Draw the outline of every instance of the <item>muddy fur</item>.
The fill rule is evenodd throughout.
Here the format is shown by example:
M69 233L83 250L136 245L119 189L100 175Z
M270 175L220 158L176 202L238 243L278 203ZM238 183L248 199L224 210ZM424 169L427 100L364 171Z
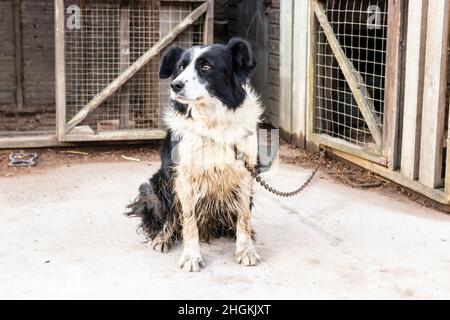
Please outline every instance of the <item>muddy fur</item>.
M252 242L253 231L251 227L253 179L246 166L258 167L258 148L257 127L263 112L259 98L249 84L248 77L254 63L250 45L242 39L234 38L226 45L199 46L188 49L173 47L167 51L161 62L160 78L172 77L171 96L173 100L163 113L163 120L168 130L161 152L162 167L148 182L140 186L138 196L128 207L127 215L140 217L142 231L153 243L154 249L165 252L178 239L183 240L183 250L179 266L188 271L199 271L204 264L200 251L199 241L208 241L213 237L227 236L236 237L236 261L245 265L256 265L259 259Z
M161 236L173 243L177 240L181 240L182 214L181 205L174 189L176 174L176 166L167 157L173 150L170 130L161 150L162 166L147 182L140 185L138 195L133 202L128 205L126 215L142 218L138 229L142 231L148 240L154 240L157 236ZM237 182L232 186L227 188L227 184L223 184L223 177L230 175L231 170L221 170L213 169L215 174L203 171L192 179L202 182L204 186L208 184L204 181L213 179L212 188L207 188L204 195L196 201L195 210L197 218L200 240L207 242L212 238L224 236L235 238L239 199L239 194L242 190ZM251 196L250 201L250 210L252 209L253 201ZM245 171L241 169L241 174L248 175ZM204 188L198 186L199 190Z

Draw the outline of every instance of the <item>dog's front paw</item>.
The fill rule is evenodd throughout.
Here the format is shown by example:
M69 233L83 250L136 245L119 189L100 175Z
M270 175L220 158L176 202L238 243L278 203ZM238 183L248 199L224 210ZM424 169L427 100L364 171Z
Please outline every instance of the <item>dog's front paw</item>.
M163 253L167 253L171 247L172 245L172 241L170 238L168 241L167 237L161 236L163 235L158 235L153 239L151 244L154 250Z
M205 265L203 260L200 254L192 255L186 254L182 254L182 255L179 262L179 267L188 272L199 272Z
M246 266L255 266L259 263L260 259L260 256L258 255L253 247L248 247L242 250L237 250L235 254L237 263L242 264Z

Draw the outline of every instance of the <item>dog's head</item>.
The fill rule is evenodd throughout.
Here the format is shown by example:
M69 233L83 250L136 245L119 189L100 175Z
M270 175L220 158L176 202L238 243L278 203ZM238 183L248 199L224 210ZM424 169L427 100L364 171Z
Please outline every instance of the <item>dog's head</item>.
M244 40L239 38L234 38L226 45L196 46L189 49L184 49L178 46L172 46L164 55L161 62L159 75L161 79L171 78L171 95L172 99L184 104L195 103L203 103L214 102L211 100L218 100L228 108L235 109L241 105L245 98L246 94L244 86L248 79L251 71L254 68L255 64L250 44Z

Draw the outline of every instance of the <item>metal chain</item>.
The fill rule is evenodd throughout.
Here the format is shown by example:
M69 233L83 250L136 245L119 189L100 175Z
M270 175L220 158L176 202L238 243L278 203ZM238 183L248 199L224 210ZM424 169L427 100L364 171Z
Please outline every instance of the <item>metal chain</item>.
M251 173L252 177L264 188L268 191L278 196L283 197L291 197L295 196L299 194L306 189L306 188L311 182L315 176L320 167L320 165L318 165L310 175L306 181L297 189L293 191L289 192L283 192L276 189L270 186L266 181L262 179L260 175L255 168L247 166L246 165L247 170Z

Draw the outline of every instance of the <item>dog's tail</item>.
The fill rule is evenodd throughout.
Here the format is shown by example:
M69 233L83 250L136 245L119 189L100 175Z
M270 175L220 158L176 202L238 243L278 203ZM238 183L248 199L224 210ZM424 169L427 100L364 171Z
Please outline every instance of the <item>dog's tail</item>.
M163 228L164 221L161 216L161 204L159 199L153 189L152 181L141 184L139 188L139 193L135 200L127 206L128 211L124 214L128 216L140 217L142 221L138 228L142 230L147 238L154 239Z

